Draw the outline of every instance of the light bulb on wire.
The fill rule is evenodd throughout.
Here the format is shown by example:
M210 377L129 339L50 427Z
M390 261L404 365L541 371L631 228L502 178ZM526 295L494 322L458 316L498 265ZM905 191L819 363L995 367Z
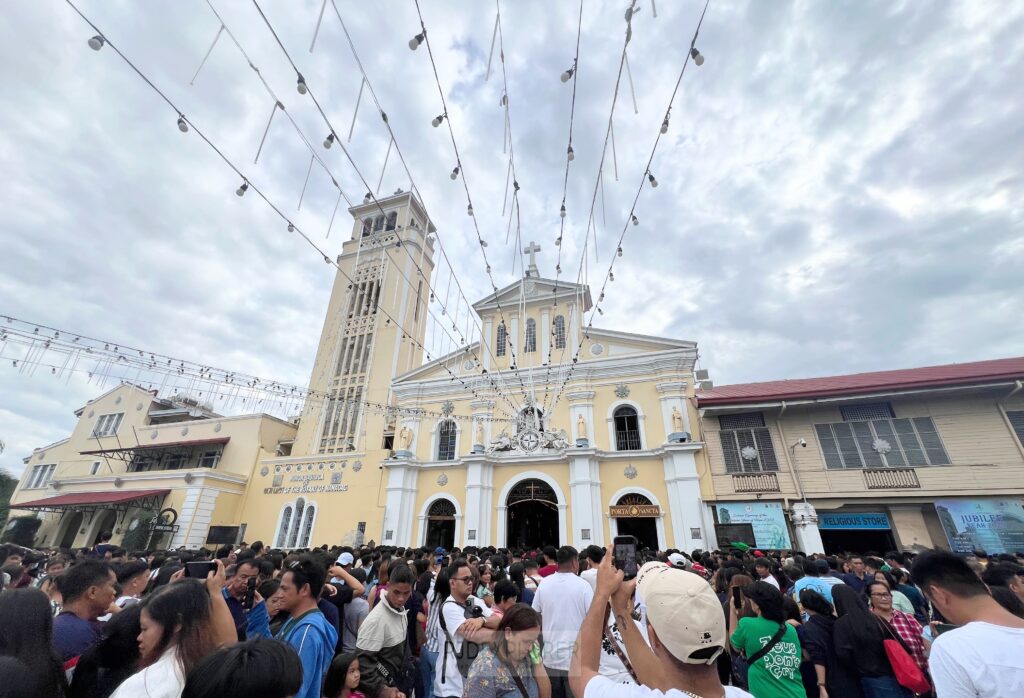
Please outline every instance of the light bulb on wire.
M288 232L294 232L295 228L295 227L292 222L289 221L288 224L287 228Z
M560 78L562 83L567 83L571 79L575 72L576 68L575 63L574 65L562 73Z
M298 75L296 88L298 93L301 95L307 94L308 90L306 83L303 76L299 73Z
M188 132L189 128L187 123L183 115L179 115L179 117L177 121L177 125L180 131L184 133Z
M658 182L652 173L648 172L648 179L650 183L652 188L654 188L658 187Z
M562 204L560 210L560 217L565 219L566 215L566 208L564 204Z
M669 121L667 116L663 121L663 122L660 129L661 134L666 134L669 128Z
M701 53L695 47L691 47L691 56L694 62L698 67L703 65L705 59Z
M411 50L415 51L421 45L425 38L425 32L416 35L411 39L409 40L408 45Z
M247 182L243 180L243 182L240 186L236 191L236 195L239 197L243 197L249 186Z
M441 114L437 116L432 120L432 126L436 128L440 126L443 121L446 117L446 114Z
M335 134L331 131L325 139L323 143L325 149L330 149L335 141Z
M105 39L100 35L95 35L88 40L89 47L96 51L100 51L105 43Z
M571 145L569 145L568 148L567 153L567 157L568 161L573 161L575 157L574 152L574 151Z
M454 167L450 175L450 179L454 181L455 180L456 180L458 176L460 171L460 166L455 166L457 167Z
M636 215L632 215L631 217L631 221L634 226L638 226L640 224Z
M473 211L473 207L471 203L467 206L467 214L472 217L474 215Z
M614 278L614 273L611 271L609 271L609 281L614 281L615 277Z
M623 255L623 250L621 246L620 245L617 249L617 256L621 258Z

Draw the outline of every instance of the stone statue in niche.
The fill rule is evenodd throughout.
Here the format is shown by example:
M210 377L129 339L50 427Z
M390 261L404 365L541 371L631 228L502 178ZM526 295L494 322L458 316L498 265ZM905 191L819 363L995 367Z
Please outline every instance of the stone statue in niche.
M577 419L577 439L587 439L587 425L585 420L582 414L580 414Z
M475 439L474 444L484 444L484 431L482 422L477 421L475 425Z
M407 425L403 425L398 435L399 443L403 450L408 450L411 446L413 439L413 432Z
M672 412L672 432L680 432L684 431L683 417L678 407L673 405Z

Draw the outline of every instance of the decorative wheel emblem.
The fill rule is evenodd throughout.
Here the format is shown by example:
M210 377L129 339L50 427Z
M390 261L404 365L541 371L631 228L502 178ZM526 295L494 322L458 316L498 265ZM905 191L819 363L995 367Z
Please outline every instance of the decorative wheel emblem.
M533 452L539 448L541 441L539 433L534 428L528 428L519 434L518 439L520 447L524 452Z
M451 415L454 411L455 407L453 401L447 400L442 404L441 409L442 414L446 415Z
M873 449L880 454L885 454L889 453L892 449L891 445L886 439L878 438L873 441L872 446Z
M746 446L741 451L741 455L743 459L749 461L753 461L757 459L758 453L756 449L750 446Z
M615 389L615 394L617 398L623 399L627 398L631 392L627 384L618 384Z
M637 477L638 473L637 469L630 463L624 470L624 476L628 479L634 479Z
M445 474L440 474L437 479L437 484L442 487L448 484L448 476Z

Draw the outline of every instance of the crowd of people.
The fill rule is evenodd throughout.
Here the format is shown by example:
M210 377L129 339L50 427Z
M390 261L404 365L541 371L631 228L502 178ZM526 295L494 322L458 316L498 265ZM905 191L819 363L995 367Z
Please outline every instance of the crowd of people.
M210 550L128 551L111 544L107 534L92 549L42 551L0 545L0 697L146 698L594 698L659 696L713 698L909 698L915 695L942 698L1024 696L1024 556L945 552L828 555L754 550L741 545L722 551L640 551L637 574L629 576L604 548L545 547L537 550L350 547L289 551L268 549L260 542Z

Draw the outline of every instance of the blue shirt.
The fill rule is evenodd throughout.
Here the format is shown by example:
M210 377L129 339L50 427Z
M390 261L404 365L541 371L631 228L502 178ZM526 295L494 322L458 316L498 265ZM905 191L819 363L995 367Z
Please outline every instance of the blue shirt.
M289 620L280 630L275 638L291 645L298 652L303 668L303 680L301 688L294 698L320 698L322 684L330 664L334 656L338 635L336 630L320 610L312 610L293 620Z
M72 612L66 611L58 615L53 622L53 644L55 649L63 662L79 656L101 639L101 625L96 621L83 620Z
M832 577L816 577L806 576L796 581L794 585L792 593L794 599L799 602L800 592L805 589L813 589L819 593L832 603L832 587L844 583L843 581Z

